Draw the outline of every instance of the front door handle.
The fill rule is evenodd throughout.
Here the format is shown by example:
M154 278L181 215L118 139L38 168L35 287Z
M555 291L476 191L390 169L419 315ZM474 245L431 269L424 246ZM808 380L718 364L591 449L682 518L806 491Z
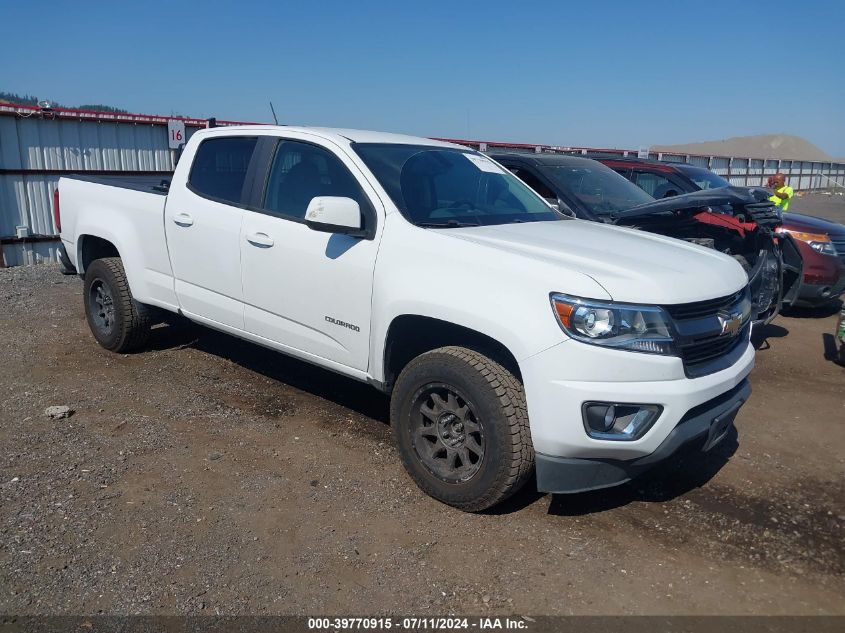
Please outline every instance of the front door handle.
M254 233L248 234L246 238L248 242L257 247L262 248L271 248L274 244L274 240L270 236L265 233L261 232Z
M178 213L173 218L174 223L180 226L187 227L192 226L194 222L193 218L189 214L185 213Z

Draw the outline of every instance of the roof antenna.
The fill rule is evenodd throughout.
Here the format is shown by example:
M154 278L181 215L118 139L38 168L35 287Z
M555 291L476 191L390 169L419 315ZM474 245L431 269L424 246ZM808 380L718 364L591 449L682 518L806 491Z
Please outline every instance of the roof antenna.
M273 106L272 101L269 101L270 108L272 113L275 124L275 125L279 125L277 117Z

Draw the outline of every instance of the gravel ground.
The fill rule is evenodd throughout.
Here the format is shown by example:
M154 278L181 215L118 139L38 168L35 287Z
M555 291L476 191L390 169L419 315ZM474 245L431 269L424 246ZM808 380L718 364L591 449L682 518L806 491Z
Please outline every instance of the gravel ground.
M420 493L403 471L390 441L386 399L370 388L226 336L190 325L157 327L149 351L117 356L98 348L84 323L80 279L61 276L54 266L0 270L0 590L0 614L289 614L293 613L656 614L845 614L845 549L845 369L825 360L825 335L834 332L833 310L783 316L761 333L752 400L738 414L737 433L710 455L690 454L629 485L597 493L552 497L527 490L493 514L469 515L446 507ZM43 413L51 405L71 407L72 416L53 420Z

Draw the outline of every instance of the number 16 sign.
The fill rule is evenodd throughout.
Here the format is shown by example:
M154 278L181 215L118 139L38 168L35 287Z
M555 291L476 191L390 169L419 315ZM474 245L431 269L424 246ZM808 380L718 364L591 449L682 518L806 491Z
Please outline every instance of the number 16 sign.
M185 132L185 125L183 121L169 120L168 123L168 143L170 149L177 149L186 143Z

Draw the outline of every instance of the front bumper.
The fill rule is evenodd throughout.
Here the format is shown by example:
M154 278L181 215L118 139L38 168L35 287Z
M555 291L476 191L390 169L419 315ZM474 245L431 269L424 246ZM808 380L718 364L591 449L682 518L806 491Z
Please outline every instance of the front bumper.
M798 297L794 304L797 306L808 306L810 307L825 304L830 301L836 299L845 292L845 274L840 279L831 284L814 284L802 283Z
M813 306L823 304L838 297L845 292L845 265L838 257L817 253L808 246L802 242L802 254L804 258L804 272L802 282L795 305Z
M792 304L803 306L814 306L823 304L832 299L836 298L845 292L845 263L837 256L819 253L814 250L805 242L797 241L799 251L803 259L803 276L798 295Z
M748 343L735 362L723 370L695 378L687 378L681 358L607 349L569 340L519 362L526 394L532 439L537 459L538 481L542 490L571 491L586 489L582 481L592 481L591 486L600 487L621 483L645 466L661 459L678 448L678 438L694 440L699 437L699 425L711 422L724 413L719 407L727 394L736 395L741 404L746 398L747 377L754 365L754 348ZM590 401L637 404L656 404L664 407L661 415L643 436L633 441L596 440L587 435L582 420L582 404ZM573 475L573 483L564 485L558 476L545 477L549 465L585 462L570 469L570 473L596 470L596 463L610 463L619 474L612 478L606 468L601 475ZM687 423L700 415L703 422ZM682 431L675 431L680 426L687 427Z
M537 487L539 491L554 493L574 493L605 488L624 483L670 457L682 448L698 443L702 450L708 451L725 438L732 426L738 410L749 398L751 391L750 384L746 378L732 390L689 411L654 452L641 458L628 461L609 459L567 458L536 454Z

